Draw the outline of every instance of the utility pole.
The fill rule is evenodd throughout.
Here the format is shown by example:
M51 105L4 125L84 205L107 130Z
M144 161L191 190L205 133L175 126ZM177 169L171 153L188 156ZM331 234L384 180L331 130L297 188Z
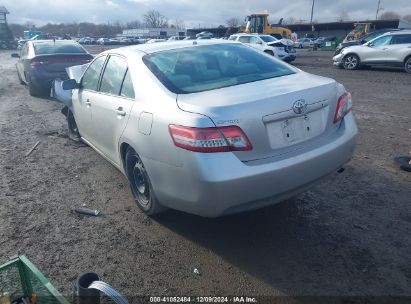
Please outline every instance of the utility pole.
M313 21L313 14L314 10L315 0L313 0L312 3L311 16L310 21L311 25Z
M381 0L378 0L378 4L377 9L375 20L378 20L378 16L380 9L380 4Z

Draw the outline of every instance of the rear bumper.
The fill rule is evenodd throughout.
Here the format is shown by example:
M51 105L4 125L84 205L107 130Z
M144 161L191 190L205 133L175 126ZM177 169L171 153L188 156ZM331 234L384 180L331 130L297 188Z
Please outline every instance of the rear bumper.
M181 150L183 162L182 167L173 167L148 159L142 159L152 180L155 192L161 204L171 208L207 217L214 217L263 207L279 202L295 195L305 190L318 181L337 170L351 159L354 149L358 130L352 114L350 112L342 122L335 140L331 140L326 144L289 158L260 165L248 165L242 162L232 153L197 153Z
M36 87L41 88L47 90L51 89L52 83L55 79L59 79L64 80L68 79L68 74L64 71L49 72L45 70L42 68L32 68L30 72L30 78Z

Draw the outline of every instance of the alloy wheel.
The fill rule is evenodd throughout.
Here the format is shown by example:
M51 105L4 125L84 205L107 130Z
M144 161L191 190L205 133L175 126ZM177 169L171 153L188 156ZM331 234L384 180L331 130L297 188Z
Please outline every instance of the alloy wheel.
M349 56L345 58L344 62L344 66L345 68L350 70L355 69L358 65L358 58L357 60L356 56Z

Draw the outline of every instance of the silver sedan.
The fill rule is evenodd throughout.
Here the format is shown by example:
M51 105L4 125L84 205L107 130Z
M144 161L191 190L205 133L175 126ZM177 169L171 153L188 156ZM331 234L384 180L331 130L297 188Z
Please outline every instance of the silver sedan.
M259 208L276 203L298 194L338 169L351 159L357 135L357 127L351 112L352 103L350 94L335 80L306 73L274 58L237 43L209 40L200 40L140 45L106 51L97 56L87 67L76 67L77 76L63 83L63 89L72 90L72 104L66 112L71 137L85 142L125 174L129 181L134 198L142 211L149 215L171 208L207 217L214 217Z

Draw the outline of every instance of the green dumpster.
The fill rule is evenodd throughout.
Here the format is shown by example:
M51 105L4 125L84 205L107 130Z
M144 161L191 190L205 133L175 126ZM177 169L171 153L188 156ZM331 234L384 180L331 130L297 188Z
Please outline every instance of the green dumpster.
M53 304L57 303L64 304L69 304L69 302L56 290L42 273L38 270L36 266L29 261L25 256L21 256L14 258L0 266L0 296L5 295L10 298L11 302L26 296L32 304Z

